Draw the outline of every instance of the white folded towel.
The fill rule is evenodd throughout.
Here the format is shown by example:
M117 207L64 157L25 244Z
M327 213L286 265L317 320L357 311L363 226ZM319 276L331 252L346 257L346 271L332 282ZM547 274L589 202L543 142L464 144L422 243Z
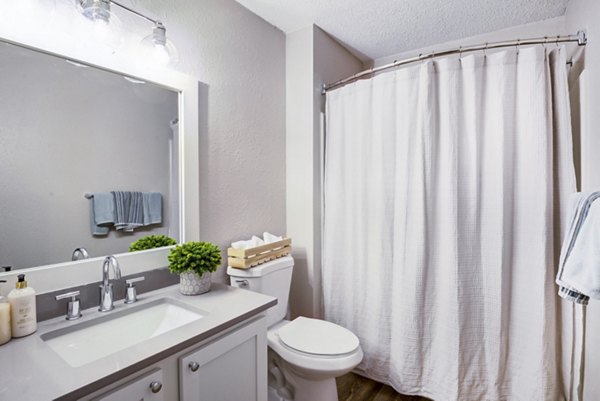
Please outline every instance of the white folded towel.
M242 240L234 242L231 245L232 248L237 249L246 249L260 246L266 244L272 243L277 241L281 241L284 237L274 235L264 231L262 240L260 237L254 235L250 240Z
M277 236L267 232L264 232L263 235L264 241L266 244L275 242L280 241L283 239L282 236Z
M260 238L256 236L254 236L249 240L244 240L233 242L231 245L232 248L237 249L245 249L257 247L263 245L264 245L265 242Z
M246 245L247 241L243 240L239 241L237 241L232 243L231 246L232 248L237 249L246 249L247 247Z
M257 247L265 244L265 241L264 241L260 238L254 235L249 242L250 243L250 247Z
M595 202L600 196L600 192L578 193L571 198L570 207L569 228L562 245L558 274L555 282L560 286L559 295L564 298L574 302L586 305L590 298L600 299L600 202Z

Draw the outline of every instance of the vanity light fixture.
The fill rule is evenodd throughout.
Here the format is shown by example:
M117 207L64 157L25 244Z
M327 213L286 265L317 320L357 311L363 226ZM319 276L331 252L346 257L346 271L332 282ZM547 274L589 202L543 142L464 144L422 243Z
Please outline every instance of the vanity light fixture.
M94 22L94 25L101 27L98 29L112 28L114 20L118 23L114 24L120 29L120 23L117 17L111 11L111 5L116 6L147 21L151 22L154 26L151 34L145 37L140 43L146 59L150 59L155 63L160 65L175 64L178 62L178 53L176 48L172 42L166 37L166 29L162 22L151 18L133 9L112 0L75 0L79 5L80 11L85 17Z
M110 22L112 16L111 13L111 2L108 0L79 0L80 5L82 14L87 18L96 23L107 26Z
M109 47L113 53L122 45L121 23L117 16L111 10L111 0L76 0L80 11L92 24L91 33L95 39Z

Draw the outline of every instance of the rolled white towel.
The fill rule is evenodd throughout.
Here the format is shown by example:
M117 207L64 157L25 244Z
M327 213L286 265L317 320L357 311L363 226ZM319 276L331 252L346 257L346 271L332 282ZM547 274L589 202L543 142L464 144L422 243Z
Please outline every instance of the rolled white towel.
M233 242L231 245L232 248L237 249L244 249L248 248L247 243L249 241L244 240L240 240L240 241Z
M234 242L231 245L232 248L237 249L245 249L257 247L265 244L265 243L260 237L254 236L251 239L247 240L242 240Z
M264 243L269 244L267 243L272 243L277 241L281 241L283 239L282 236L277 236L267 232L265 232L263 233Z
M254 235L249 242L252 245L249 247L257 247L265 244L265 241L259 237Z

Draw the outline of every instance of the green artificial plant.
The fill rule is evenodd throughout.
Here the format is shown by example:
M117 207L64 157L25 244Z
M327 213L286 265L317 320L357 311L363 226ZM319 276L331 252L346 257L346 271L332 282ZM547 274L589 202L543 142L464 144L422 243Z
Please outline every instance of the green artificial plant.
M220 249L215 245L209 242L188 242L171 249L168 257L169 263L169 270L173 273L179 274L185 272L194 272L200 275L209 272L215 272L220 265L222 260Z
M130 244L129 252L133 252L167 246L177 245L177 241L173 238L169 237L165 235L149 235L142 237Z

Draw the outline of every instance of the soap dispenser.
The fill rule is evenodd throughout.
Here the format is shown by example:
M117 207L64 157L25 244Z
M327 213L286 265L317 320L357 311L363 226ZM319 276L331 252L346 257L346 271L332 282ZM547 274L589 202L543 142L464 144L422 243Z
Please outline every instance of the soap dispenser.
M9 293L8 298L11 310L11 320L12 338L28 336L37 330L36 305L35 290L27 285L24 274L20 274L15 288Z
M3 297L0 291L0 345L7 343L11 338L11 324L10 309L10 305L7 298ZM0 283L6 283L6 280L0 280Z

